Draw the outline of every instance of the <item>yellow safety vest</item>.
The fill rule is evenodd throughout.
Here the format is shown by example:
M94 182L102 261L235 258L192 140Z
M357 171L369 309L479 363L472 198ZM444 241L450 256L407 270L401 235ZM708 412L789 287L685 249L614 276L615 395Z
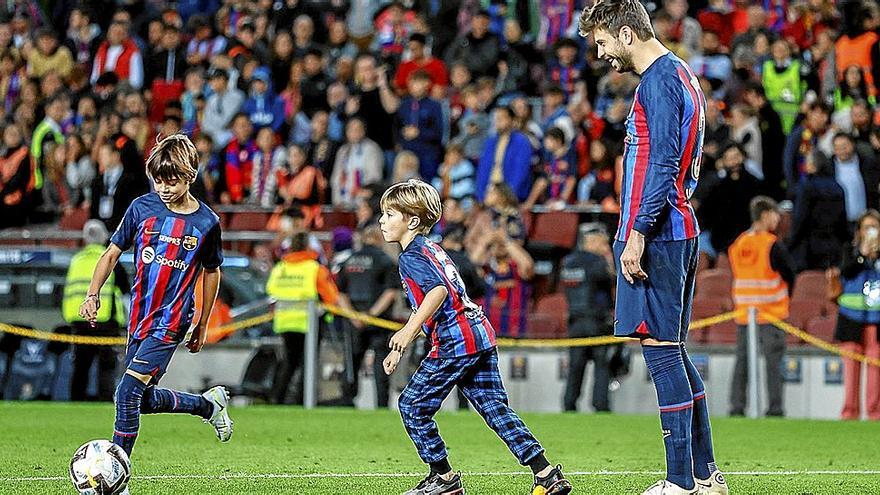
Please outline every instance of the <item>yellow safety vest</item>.
M783 320L789 316L789 306L788 285L777 272L772 269L770 258L771 248L778 238L769 232L755 232L747 231L738 237L729 249L729 257L733 274L733 297L736 309L741 310L754 307L761 313L768 314ZM747 315L741 313L735 319L737 324L747 324ZM758 316L758 323L766 323L768 319Z
M266 289L268 295L276 301L274 315L273 328L276 333L291 332L297 332L304 333L308 332L308 314L307 301L318 299L317 281L320 265L317 261L308 259L296 262L281 261L275 265L268 279Z
M105 249L102 245L90 244L74 255L72 259L67 273L63 296L62 311L64 320L69 323L86 321L77 314L81 305L88 293L89 286L98 261ZM104 323L109 321L115 316L116 322L123 326L126 320L122 303L122 292L116 287L114 274L112 271L100 291L101 305L98 311L97 322Z

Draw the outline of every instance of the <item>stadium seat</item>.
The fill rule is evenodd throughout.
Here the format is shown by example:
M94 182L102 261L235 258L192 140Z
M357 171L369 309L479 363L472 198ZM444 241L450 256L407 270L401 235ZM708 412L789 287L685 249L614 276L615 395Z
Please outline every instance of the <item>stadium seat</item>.
M837 314L836 313L827 316L811 318L806 326L806 331L812 335L821 339L829 342L833 341L837 323Z
M789 311L790 316L785 320L794 326L802 330L807 330L807 324L812 319L825 316L826 306L826 301L823 299L803 300L805 299L797 300L791 299ZM802 344L800 339L788 333L786 339L789 344Z
M60 230L82 230L85 223L89 218L89 210L86 208L77 208L65 213L60 220L59 227Z
M332 211L328 212L324 212L323 215L324 223L320 230L325 231L331 231L336 227L347 227L353 229L357 226L357 220L354 212L348 211Z
M801 273L797 276L792 294L792 300L822 300L822 306L827 298L828 290L828 281L825 272L820 270L808 270Z
M736 340L736 324L731 320L720 323L707 328L697 329L689 332L689 341L696 343L712 343L721 344L734 343ZM700 299L695 299L692 308L692 322L705 318L712 317L732 310L733 306L732 300L728 297L708 297Z
M525 336L529 338L561 338L565 336L560 330L559 320L555 315L543 313L533 312L528 315L527 328Z
M228 225L228 230L251 231L261 231L265 230L269 218L269 214L265 212L255 211L245 211L232 214Z
M563 212L550 212L534 215L532 231L532 236L529 240L532 242L548 244L555 247L559 247L567 249L572 249L576 243L578 220L578 214L573 212Z
M712 298L730 298L732 289L732 274L727 270L717 269L709 269L698 273L696 281L695 292L695 299Z
M731 270L729 258L726 253L719 253L716 259L715 268L716 269L729 271Z
M564 293L557 293L544 296L535 304L535 312L550 315L556 317L562 330L567 333L568 315L568 303Z

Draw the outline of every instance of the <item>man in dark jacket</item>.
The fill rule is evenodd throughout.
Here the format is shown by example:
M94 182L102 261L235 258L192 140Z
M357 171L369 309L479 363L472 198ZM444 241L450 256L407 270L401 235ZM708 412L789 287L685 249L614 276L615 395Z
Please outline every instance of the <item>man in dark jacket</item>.
M485 10L480 10L473 16L470 33L461 35L450 45L445 54L444 60L448 68L457 63L464 63L468 68L473 76L474 80L484 76L494 76L497 70L497 64L500 45L498 38L493 34L489 32L490 16L489 12Z
M844 189L847 218L851 223L855 222L867 208L876 208L880 199L880 193L877 188L880 184L880 172L878 168L877 158L870 145L858 145L851 134L843 133L837 133L833 140L833 153L829 164L827 158L823 155L816 156L821 162L818 168L830 168L836 181Z
M795 196L791 230L788 246L799 270L816 269L825 269L840 264L842 252L841 247L849 242L850 234L846 214L844 190L835 180L829 160L814 156L806 160L805 166L806 176L797 187Z
M562 259L560 278L568 302L569 312L568 337L590 337L611 333L610 320L614 274L613 261L607 234L602 224L585 224L580 227L579 249ZM610 377L608 362L610 354L608 346L570 347L568 375L564 400L564 410L576 412L583 382L586 366L589 360L594 361L594 381L592 397L592 405L596 411L610 411L608 392Z
M706 222L704 228L710 231L711 246L717 253L724 253L735 239L751 225L749 210L750 201L761 192L763 186L760 180L749 173L744 166L746 154L742 146L734 142L728 142L722 149L720 155L721 169L718 174L722 176L706 193L700 208L701 217Z
M782 166L783 162L782 157L786 139L780 117L767 100L763 87L760 83L754 82L746 89L744 96L747 103L756 111L761 131L762 157L762 164L766 191L768 195L777 200L785 199L785 191L782 184L785 178Z

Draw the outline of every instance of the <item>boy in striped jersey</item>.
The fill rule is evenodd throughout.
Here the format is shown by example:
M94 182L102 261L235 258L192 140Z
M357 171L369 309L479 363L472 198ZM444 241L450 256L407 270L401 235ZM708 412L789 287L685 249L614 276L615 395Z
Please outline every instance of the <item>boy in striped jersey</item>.
M220 283L220 266L223 260L218 216L205 204L195 199L188 191L197 174L198 156L196 148L186 136L178 134L166 137L155 147L147 162L147 171L154 184L155 192L144 195L133 201L97 265L85 300L80 307L80 316L94 323L100 303L99 292L123 252L131 247L135 249L136 273L131 293L131 306L125 362L126 369L116 389L116 419L113 441L130 455L138 434L140 414L165 413L187 413L201 417L215 428L218 438L225 443L231 437L233 424L227 413L228 395L223 387L213 387L200 396L157 387L177 347L191 326L195 311L194 292L197 277L204 271L204 285L200 317L185 345L193 353L199 352L206 341L208 322Z
M544 450L515 412L510 408L499 370L494 331L480 306L470 300L456 266L443 249L425 237L440 218L442 210L439 194L433 187L419 180L412 179L391 186L382 197L380 224L385 242L398 242L402 249L399 259L400 276L413 311L406 325L393 336L389 344L391 352L383 364L387 375L393 373L407 347L424 331L430 343L430 351L400 396L398 406L405 426L422 460L430 466L430 472L424 480L403 495L459 495L465 493L460 475L452 471L446 449L433 418L447 395L457 385L487 423L502 439L521 464L529 466L535 474L532 494L569 494L572 486L564 477L560 466L552 467L544 455Z

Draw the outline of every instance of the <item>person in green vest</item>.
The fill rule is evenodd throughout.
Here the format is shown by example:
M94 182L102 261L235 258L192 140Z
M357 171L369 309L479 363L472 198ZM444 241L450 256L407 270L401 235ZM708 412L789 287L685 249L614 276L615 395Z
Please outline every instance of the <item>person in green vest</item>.
M34 130L31 141L31 154L34 161L33 183L35 207L43 204L43 189L45 169L44 161L47 139L58 145L64 145L64 136L60 124L69 108L69 101L65 93L59 92L49 98L45 107L45 116Z
M763 64L762 81L766 96L772 107L780 116L785 134L790 134L800 110L800 106L806 91L807 83L801 71L809 69L802 66L801 62L792 58L790 46L786 40L781 39L774 42L771 48L772 57Z
M73 327L74 335L87 336L120 336L126 321L125 310L123 303L123 295L131 291L127 273L121 264L117 264L100 293L101 300L109 302L101 305L94 326L79 315L79 307L88 294L89 285L99 259L106 248L109 233L101 220L88 220L83 227L83 235L85 246L72 257L68 270L63 295L62 311L64 320ZM117 352L111 345L73 345L74 359L71 386L71 400L78 401L88 400L87 393L90 368L97 358L98 382L97 400L112 401L115 387L115 373L117 361Z
M279 404L284 403L292 377L303 362L305 340L309 319L307 301L319 299L329 304L349 306L339 299L339 293L328 269L318 262L318 254L308 248L308 234L301 231L291 235L291 252L287 254L273 267L266 285L266 293L275 301L274 310L273 330L282 337L284 345L284 357L274 378L272 400ZM302 382L300 383L296 403L301 403Z

